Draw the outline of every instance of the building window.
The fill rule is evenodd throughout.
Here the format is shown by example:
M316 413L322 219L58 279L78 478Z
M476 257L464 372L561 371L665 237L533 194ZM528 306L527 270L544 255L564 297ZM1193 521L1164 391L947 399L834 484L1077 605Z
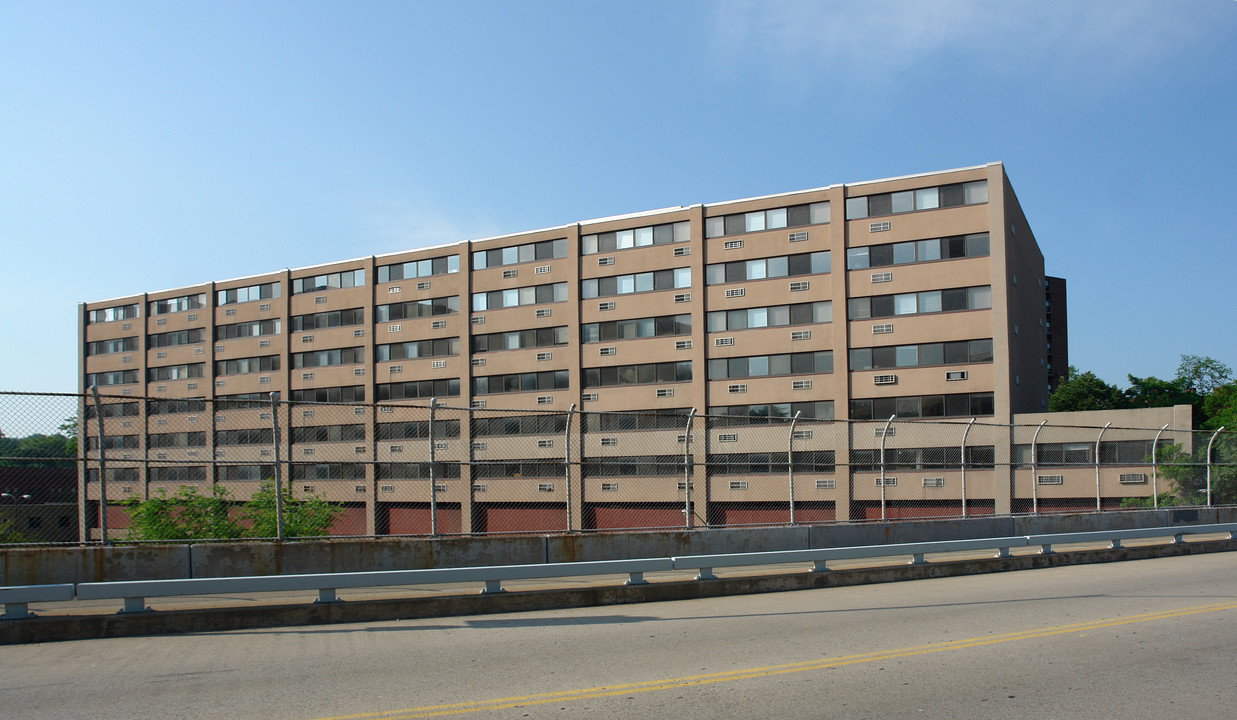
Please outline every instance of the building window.
M215 446L271 445L273 443L273 428L262 428L217 430L214 435Z
M364 346L353 347L296 353L292 353L292 368L300 368L321 367L364 363Z
M675 268L635 274L586 279L581 282L582 298L587 299L653 291L690 288L691 284L691 268Z
M291 476L294 481L311 480L360 480L365 478L365 465L361 463L330 463L314 464L292 463L291 468Z
M567 257L567 239L556 239L488 250L476 251L472 253L472 261L473 269L477 270L537 261L543 261L563 258Z
M353 386L315 388L295 390L290 392L292 402L335 403L361 403L365 401L365 389L363 385ZM265 397L265 394L259 394L259 397ZM260 399L258 398L242 398L246 399Z
M459 337L450 337L390 344L377 345L375 349L375 361L380 362L408 359L434 357L455 356L459 355Z
M221 306L280 297L280 283L273 282L217 291L217 305Z
M992 392L950 394L863 399L854 399L850 401L850 417L854 420L883 420L893 416L903 419L925 417L964 417L989 416L994 414L994 396Z
M86 344L86 354L89 356L136 351L138 346L138 337L128 337L90 342Z
M713 264L706 266L706 285L711 286L735 282L828 273L831 271L831 253L826 251L768 258Z
M833 373L833 355L832 350L772 355L726 358L716 358L708 361L708 380L718 380L782 376L789 375Z
M583 463L583 477L656 477L677 476L681 478L684 471L684 459L682 454L669 455L621 456L586 458Z
M238 482L260 482L264 480L270 480L274 478L274 465L228 465L216 467L216 479L221 482L231 481Z
M813 402L779 403L727 406L710 408L709 423L711 427L720 427L759 424L792 419L799 412L801 419L834 420L834 401L815 401Z
M147 435L147 444L148 448L204 447L206 443L206 432L174 432L172 433L156 433Z
M378 423L376 431L378 441L411 439L428 439L430 426L429 421L409 421L407 422ZM435 420L434 425L434 432L433 436L437 439L446 438L460 438L460 420Z
M148 315L153 316L194 310L206 307L207 300L205 293L191 295L152 301L148 305Z
M274 319L216 326L215 331L215 340L228 340L246 337L254 337L276 335L281 333L281 320Z
M147 348L162 348L195 344L199 344L205 341L206 331L202 327L177 331L147 335Z
M885 469L899 471L925 471L955 469L962 466L962 448L956 445L943 447L888 448L884 450ZM881 468L881 449L854 449L850 451L851 469L856 472L878 472ZM967 446L966 451L966 468L991 469L995 464L995 447L990 446Z
M354 270L346 271L295 279L292 280L292 294L295 295L303 293L345 288L363 287L365 284L363 268Z
M458 397L460 393L460 380L456 378L445 378L447 379L413 381L398 383L378 384L377 389L378 401L414 399L429 399L435 397Z
M166 485L174 485L204 483L206 479L206 468L202 466L170 466L166 467L150 467L149 472L149 482Z
M851 270L972 257L986 257L990 254L989 233L972 234L898 243L851 248L847 249L847 269Z
M569 374L567 370L558 370L475 377L472 381L473 395L481 395L507 393L565 389L569 388Z
M406 279L412 279L447 274L459 273L459 254L428 259L381 266L377 268L378 283L386 283Z
M774 453L743 453L709 454L707 460L710 475L785 475L788 470L786 452ZM833 473L836 469L835 452L830 450L805 450L794 452L792 456L793 470L798 473Z
M635 411L619 413L582 413L584 432L654 431L661 430L685 430L689 410L685 408L675 409Z
M426 462L414 462L410 463L376 463L376 480L413 479L427 479L431 478L430 463ZM432 476L438 479L451 479L460 477L460 464L449 462L438 463Z
M87 324L93 324L132 319L139 317L139 305L135 304L125 305L88 311L87 316Z
M820 302L708 312L707 317L707 332L718 332L758 328L800 325L832 322L832 301L820 301Z
M472 297L472 310L476 312L521 306L558 302L563 302L567 300L567 283L555 283L541 285L474 293Z
M102 414L104 418L113 417L134 417L140 415L140 406L138 402L123 402L117 403L114 402L102 404ZM96 411L93 403L88 403L85 408L85 418L92 419L96 417Z
M855 371L912 367L918 367L993 362L993 344L990 338L977 340L868 348L855 348L850 351L850 370Z
M361 424L346 424L344 425L307 426L292 427L292 443L298 443L356 442L365 440L365 426Z
M139 446L139 435L107 435L103 446L105 450L130 449L137 449ZM88 451L96 451L99 449L98 436L91 435L86 438Z
M690 240L690 222L682 222L656 225L603 233L584 235L581 239L582 254L586 255L609 252L625 249L686 242Z
M473 478L496 479L546 478L563 477L563 466L561 462L532 459L510 461L475 463L472 467Z
M848 220L876 217L922 210L986 203L988 199L988 189L986 180L969 182L890 193L877 194L850 198L846 200L846 215Z
M692 380L692 361L678 361L629 365L625 365L584 369L584 388L605 387L640 384L650 384L688 382Z
M706 218L706 238L710 238L776 229L799 227L830 223L830 202L822 202Z
M272 355L220 361L215 362L215 375L220 376L275 371L280 369L280 357L276 355Z
M364 323L364 308L352 308L341 310L292 316L290 326L292 332L300 332L318 329L359 325Z
M991 286L977 286L968 288L959 288L889 295L854 298L848 299L848 319L853 320L958 311L985 309L991 309Z
M203 377L204 363L196 363L148 368L148 382L152 382Z
M139 383L139 374L137 370L125 370L121 371L116 371L97 373L91 373L87 374L85 379L87 387L94 386L100 387L113 385L134 384Z
M520 435L561 434L566 430L566 416L562 414L528 414L527 415L496 417L475 417L472 422L472 437Z
M187 413L204 412L206 405L205 400L200 398L193 399L170 399L148 400L146 405L148 415L182 414Z
M643 338L691 335L691 314L681 314L663 316L593 323L588 323L581 326L581 343L591 343Z
M568 326L559 326L507 332L476 335L472 337L472 353L480 353L509 350L560 346L568 344Z
M436 298L384 305L380 305L376 309L375 322L384 322L435 316L450 315L459 313L459 296L454 296Z

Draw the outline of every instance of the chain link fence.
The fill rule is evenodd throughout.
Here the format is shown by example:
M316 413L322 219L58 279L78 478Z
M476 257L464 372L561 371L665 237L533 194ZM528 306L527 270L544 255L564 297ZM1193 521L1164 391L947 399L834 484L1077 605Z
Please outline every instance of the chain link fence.
M290 403L266 395L216 400L0 392L0 544L159 540L564 532L700 528L1111 510L1237 503L1237 433L1185 429L996 424L982 419L831 421L778 413L709 416L692 412L507 411L443 405Z

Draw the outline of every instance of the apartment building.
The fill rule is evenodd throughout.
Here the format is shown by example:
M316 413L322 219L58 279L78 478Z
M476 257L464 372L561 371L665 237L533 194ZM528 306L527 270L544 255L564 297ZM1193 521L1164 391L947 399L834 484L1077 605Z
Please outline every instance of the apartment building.
M109 441L108 498L147 494L182 484L219 482L243 497L277 460L295 487L346 505L345 532L422 532L429 524L431 495L439 531L588 528L627 522L636 509L653 525L735 523L783 517L784 478L753 470L745 481L731 477L754 453L785 448L784 434L761 439L756 423L794 415L816 424L818 455L806 478L799 518L870 517L873 489L837 468L865 444L846 422L827 432L822 421L950 420L1010 423L1016 414L1045 412L1051 377L1067 365L1064 280L1045 277L1042 254L1001 163L725 202L684 206L566 224L559 227L213 282L80 305L80 388L98 387L125 430ZM691 411L726 418L713 426L750 427L741 463L729 464L720 433L710 428L688 451L700 462L689 471L634 470L618 485L598 463L608 457L629 463L684 454L682 430ZM999 469L971 507L1007 513L1017 501L1014 481ZM324 403L294 409L276 453L267 400L272 392L297 403ZM585 413L570 420L518 423L510 413L569 410ZM426 444L429 399L434 398L443 442ZM528 471L565 453L578 462L571 471ZM991 444L989 464L1009 465L1012 439ZM440 471L431 492L428 461L481 464ZM643 420L619 423L591 413L638 412ZM916 487L906 501L931 504L929 491ZM86 475L82 491L97 500L97 476ZM884 509L894 487L881 487Z

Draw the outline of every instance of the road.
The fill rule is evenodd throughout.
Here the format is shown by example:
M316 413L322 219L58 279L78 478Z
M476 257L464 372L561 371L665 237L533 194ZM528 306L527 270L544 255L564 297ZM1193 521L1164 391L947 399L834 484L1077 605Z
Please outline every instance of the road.
M1237 552L777 594L516 614L0 647L0 718L261 718L265 720L384 720L421 717L516 718L793 718L978 717L1027 718L1132 717L1210 718L1231 715L1237 702L1230 663L1237 640Z

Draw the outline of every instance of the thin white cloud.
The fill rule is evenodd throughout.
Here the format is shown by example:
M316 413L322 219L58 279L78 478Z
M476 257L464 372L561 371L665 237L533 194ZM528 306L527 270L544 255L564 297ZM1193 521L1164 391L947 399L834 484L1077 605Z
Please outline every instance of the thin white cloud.
M1120 2L1043 0L1039 2L997 2L993 0L938 0L931 2L772 0L729 0L714 7L713 40L719 61L741 65L764 64L775 79L832 72L837 80L881 81L929 62L946 62L950 72L999 72L1002 76L1082 79L1127 75L1202 43L1215 27L1207 18L1233 17L1232 9L1221 4L1169 4L1139 0Z

